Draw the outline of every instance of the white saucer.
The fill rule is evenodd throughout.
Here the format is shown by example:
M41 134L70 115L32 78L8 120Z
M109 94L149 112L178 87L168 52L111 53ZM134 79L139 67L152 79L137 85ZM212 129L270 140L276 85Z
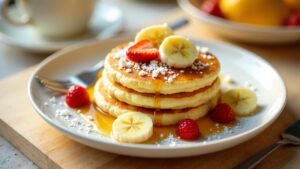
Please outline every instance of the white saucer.
M222 43L196 39L191 39L196 44L203 47L208 47L211 52L217 56L221 64L222 69L221 73L225 75L230 75L235 81L237 86L243 86L247 83L251 83L255 88L260 108L257 113L248 117L240 118L238 124L234 127L216 134L211 137L202 138L196 141L184 141L168 139L158 144L131 144L119 143L110 138L98 133L87 133L80 127L70 125L70 120L80 121L80 124L84 124L76 111L67 108L64 103L64 96L58 96L53 99L54 93L41 86L34 77L40 75L54 79L62 79L75 74L94 65L99 61L104 59L106 54L114 47L119 44L133 40L133 37L111 39L85 44L80 44L69 47L58 52L49 57L41 63L29 81L29 98L34 108L43 119L51 125L59 130L64 134L77 141L86 145L102 150L114 153L133 156L160 158L181 157L211 153L235 146L252 138L261 132L273 122L280 114L285 104L286 98L286 91L284 83L282 79L274 68L267 62L255 54L235 46ZM65 120L58 115L56 110L66 109L70 114L70 119Z
M47 53L53 52L72 44L85 41L89 41L97 38L102 39L108 38L113 36L120 31L123 25L122 23L123 19L122 11L118 7L99 1L96 7L90 23L89 28L87 32L77 37L71 39L65 40L52 40L41 37L34 27L29 25L23 26L17 26L11 25L6 22L1 18L0 21L0 40L3 42L30 52ZM16 14L12 12L10 13L16 15Z

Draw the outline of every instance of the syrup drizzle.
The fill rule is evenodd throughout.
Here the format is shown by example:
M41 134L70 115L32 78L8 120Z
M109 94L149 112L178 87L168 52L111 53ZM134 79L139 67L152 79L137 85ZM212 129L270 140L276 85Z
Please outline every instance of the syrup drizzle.
M91 116L95 120L91 121L97 126L99 132L104 135L110 138L110 134L112 130L112 126L113 122L116 118L103 111L99 108L98 108L96 104L92 104L88 107L84 107L86 108L81 109L81 113L85 116ZM205 117L200 118L197 122L199 126L201 137L207 137L214 134L221 132L226 128L230 128L234 125L225 125L217 123L211 120L209 116L205 116ZM147 144L155 144L165 139L170 135L176 135L176 126L172 125L174 126L154 126L153 133L152 137L148 139L148 140L143 143ZM93 95L94 91L94 85L91 85L87 90L90 96L91 101L92 103L94 99ZM154 113L154 118L158 118L158 116L155 116L155 111ZM98 76L101 77L101 74Z

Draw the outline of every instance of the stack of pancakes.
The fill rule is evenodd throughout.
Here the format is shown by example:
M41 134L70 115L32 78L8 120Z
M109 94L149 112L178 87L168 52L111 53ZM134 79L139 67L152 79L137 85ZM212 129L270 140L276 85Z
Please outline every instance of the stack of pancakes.
M149 63L136 63L127 59L125 51L128 45L123 45L115 48L106 56L105 67L101 77L96 83L94 92L95 102L101 110L113 116L117 117L122 114L129 112L137 112L147 114L152 118L155 125L171 125L176 124L183 119L188 118L196 120L205 115L217 104L219 96L220 86L219 74L220 68L218 60L212 55L208 53L199 53L198 58L191 67L182 69L174 68L162 63L158 60L154 60Z

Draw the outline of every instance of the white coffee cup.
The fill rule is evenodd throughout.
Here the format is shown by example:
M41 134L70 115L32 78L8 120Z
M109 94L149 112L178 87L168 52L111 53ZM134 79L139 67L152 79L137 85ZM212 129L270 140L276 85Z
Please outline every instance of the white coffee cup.
M9 0L4 0L1 10L2 15L5 20L11 24L21 26L30 24L42 35L49 38L65 38L69 37L74 36L86 30L88 26L91 17L93 13L96 2L96 0L16 0L16 7L22 14L23 21L16 21L16 19L11 18L8 12L9 5L8 7Z

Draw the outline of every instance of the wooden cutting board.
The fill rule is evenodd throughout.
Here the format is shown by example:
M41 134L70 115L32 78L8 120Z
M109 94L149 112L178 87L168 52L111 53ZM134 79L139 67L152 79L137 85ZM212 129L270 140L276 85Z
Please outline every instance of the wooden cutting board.
M300 97L299 90L300 83L299 76L299 64L300 51L299 44L284 47L280 46L274 47L270 46L264 47L238 44L258 53L273 63L284 77L288 86L289 96L288 106L284 110L280 117L271 126L258 136L242 144L230 149L211 154L186 158L172 159L152 159L127 157L100 151L75 142L62 134L42 120L31 106L27 94L27 82L35 67L30 68L5 80L0 81L0 133L39 166L46 169L51 168L89 169L104 168L142 168L146 169L161 168L231 168L272 143L276 142L279 138L281 132L288 126L296 120L293 111L300 110L297 103ZM296 169L300 168L300 147L291 147L282 148L275 152L258 166L258 168L283 168ZM192 20L191 24L180 30L178 33L209 39L216 39L223 40L204 29L201 25ZM185 15L181 11L177 10L169 15L168 21L172 21Z

